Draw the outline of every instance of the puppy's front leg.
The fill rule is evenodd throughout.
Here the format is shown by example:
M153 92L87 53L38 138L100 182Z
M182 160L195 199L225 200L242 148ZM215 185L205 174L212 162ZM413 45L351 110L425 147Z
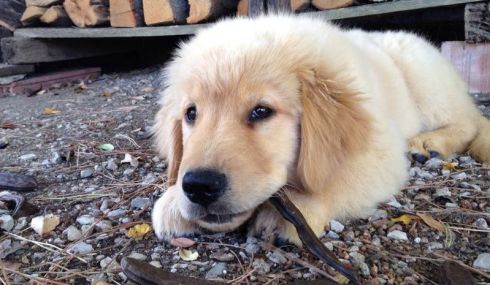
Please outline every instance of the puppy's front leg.
M157 201L154 206L152 213L152 222L154 231L159 239L168 241L174 237L189 235L199 232L199 227L194 223L183 218L177 206L177 190L172 186L167 189L167 190Z

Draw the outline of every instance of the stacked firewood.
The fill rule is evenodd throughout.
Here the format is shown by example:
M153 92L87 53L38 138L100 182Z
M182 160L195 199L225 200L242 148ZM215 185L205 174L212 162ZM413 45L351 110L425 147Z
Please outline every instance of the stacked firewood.
M236 15L243 16L250 16L274 12L294 12L306 10L322 10L339 8L361 3L364 1L348 0L25 0L26 8L21 17L22 24L26 26L38 26L42 25L53 26L69 26L74 25L80 27L109 26L116 27L129 27L178 24L194 24L209 21L224 16ZM374 0L363 0L370 2Z

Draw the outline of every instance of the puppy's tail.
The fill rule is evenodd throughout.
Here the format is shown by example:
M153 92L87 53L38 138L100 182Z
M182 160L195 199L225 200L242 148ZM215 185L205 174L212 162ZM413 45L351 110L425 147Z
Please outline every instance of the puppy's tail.
M490 164L490 120L489 120L483 116L481 116L478 122L479 126L478 127L478 134L471 143L468 149L468 151L473 157L486 164Z

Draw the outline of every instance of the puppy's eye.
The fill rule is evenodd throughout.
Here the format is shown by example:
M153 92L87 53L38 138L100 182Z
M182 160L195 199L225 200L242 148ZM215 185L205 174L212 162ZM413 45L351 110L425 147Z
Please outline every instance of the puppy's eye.
M191 124L196 120L197 114L196 107L194 106L192 106L188 108L185 115L186 121Z
M264 106L258 105L252 110L248 118L249 122L254 122L265 119L273 115L274 111L270 108Z

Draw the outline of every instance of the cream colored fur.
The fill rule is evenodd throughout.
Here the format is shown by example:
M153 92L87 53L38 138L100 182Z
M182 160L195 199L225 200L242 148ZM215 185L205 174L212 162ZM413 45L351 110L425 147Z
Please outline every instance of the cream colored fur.
M158 237L164 239L197 232L202 230L225 231L235 229L255 213L255 220L250 229L253 234L268 233L299 243L296 233L265 201L282 186L290 184L289 196L302 212L315 232L319 235L332 218L366 217L380 203L398 192L407 179L407 152L428 155L428 151L437 151L443 156L464 152L468 149L480 159L490 163L490 123L480 115L467 93L465 84L438 50L416 35L403 32L370 33L357 30L345 31L321 20L295 16L266 16L255 19L235 19L225 20L200 31L193 39L182 45L166 70L167 87L162 96L161 109L157 115L155 127L157 149L169 162L169 188L156 203L152 214L153 226ZM232 185L222 199L206 211L211 214L238 214L232 221L220 224L204 222L198 218L198 209L184 195L181 185L185 171L201 167L212 167L226 174ZM274 117L250 125L246 120L248 114L258 103L275 109ZM196 106L198 119L192 127L183 120L186 109L192 104Z

